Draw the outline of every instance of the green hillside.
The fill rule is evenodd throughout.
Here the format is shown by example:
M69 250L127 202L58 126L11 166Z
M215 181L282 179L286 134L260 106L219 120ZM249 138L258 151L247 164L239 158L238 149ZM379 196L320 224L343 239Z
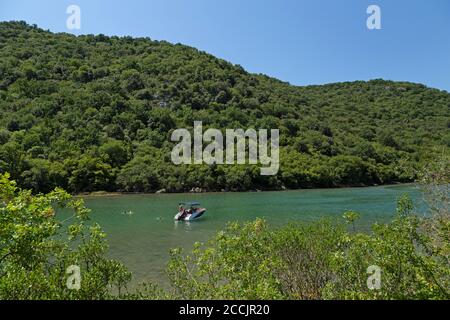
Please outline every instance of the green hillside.
M415 171L438 153L450 151L450 94L418 84L377 80L299 87L262 75L250 74L242 68L190 47L142 38L95 36L75 36L68 34L55 34L21 22L2 22L0 28L0 172L7 172L23 187L45 192L59 186L73 192L84 192L101 190L153 192L163 188L170 192L188 191L196 187L208 190L234 190L331 187L406 182L415 179ZM205 128L280 128L281 162L278 176L261 177L258 167L248 165L176 166L171 163L170 152L174 144L170 140L171 133L175 128L192 127L195 120L202 120Z

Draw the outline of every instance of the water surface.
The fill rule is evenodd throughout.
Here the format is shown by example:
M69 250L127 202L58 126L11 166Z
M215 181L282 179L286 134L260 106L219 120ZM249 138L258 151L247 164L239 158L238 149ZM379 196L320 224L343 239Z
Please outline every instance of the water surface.
M211 238L218 230L223 229L228 221L250 221L258 217L266 219L270 225L277 226L296 221L313 221L323 217L340 218L345 210L354 210L361 213L361 218L357 225L360 230L369 230L373 222L388 222L395 211L396 200L404 193L408 193L416 205L423 208L420 192L411 185L400 185L364 188L332 189L300 190L296 191L270 192L182 194L126 195L94 197L85 197L86 205L92 209L92 219L100 224L108 235L111 257L121 260L133 273L136 281L147 280L165 284L166 278L164 271L168 260L170 248L179 247L190 248L195 241L204 242ZM193 222L176 222L172 219L177 210L178 203L184 201L199 201L208 211L200 220ZM125 211L132 211L131 215L122 214Z

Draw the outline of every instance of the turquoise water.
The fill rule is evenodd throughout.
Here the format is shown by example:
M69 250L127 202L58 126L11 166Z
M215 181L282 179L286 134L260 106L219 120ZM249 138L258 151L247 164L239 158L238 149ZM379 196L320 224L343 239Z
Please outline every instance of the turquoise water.
M195 241L204 242L211 238L218 230L223 229L228 221L250 221L258 217L266 219L270 225L277 226L296 221L313 221L323 217L340 218L345 210L354 210L361 213L361 217L356 226L361 230L369 230L373 222L388 222L395 211L396 200L404 193L408 193L418 207L423 207L420 192L411 185L399 185L363 188L305 190L276 192L220 193L192 194L125 195L94 197L85 197L86 205L92 209L92 219L100 224L108 235L111 257L121 260L134 274L135 281L148 280L163 284L167 282L164 272L168 260L170 248L181 247L189 249ZM178 203L184 201L199 201L208 211L199 221L189 222L176 222L172 219L176 213ZM131 215L123 214L124 211L133 211Z

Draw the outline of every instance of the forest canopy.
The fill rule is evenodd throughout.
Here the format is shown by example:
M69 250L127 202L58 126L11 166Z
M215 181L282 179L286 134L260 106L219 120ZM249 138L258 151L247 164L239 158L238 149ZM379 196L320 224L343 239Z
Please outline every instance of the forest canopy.
M330 187L382 184L413 181L419 169L437 154L450 151L450 93L419 84L380 80L348 82L317 86L294 86L266 76L248 73L242 68L191 47L143 38L90 35L75 36L63 33L56 34L22 22L0 22L0 173L8 172L19 186L38 192L48 192L59 186L73 193L99 191L154 192L161 189L171 192L190 191L193 187L208 190L234 190ZM262 177L255 165L215 165L177 166L171 163L170 152L174 144L170 140L171 133L178 128L192 128L194 121L202 121L205 128L280 129L280 170L276 176Z

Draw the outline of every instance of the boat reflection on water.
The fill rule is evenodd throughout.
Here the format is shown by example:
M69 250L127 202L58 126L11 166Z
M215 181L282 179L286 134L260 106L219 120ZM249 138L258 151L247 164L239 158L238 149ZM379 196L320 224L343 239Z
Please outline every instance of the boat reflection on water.
M175 224L174 225L175 229L177 229L182 228L187 231L191 231L192 229L192 223L188 221L181 221L175 220Z

